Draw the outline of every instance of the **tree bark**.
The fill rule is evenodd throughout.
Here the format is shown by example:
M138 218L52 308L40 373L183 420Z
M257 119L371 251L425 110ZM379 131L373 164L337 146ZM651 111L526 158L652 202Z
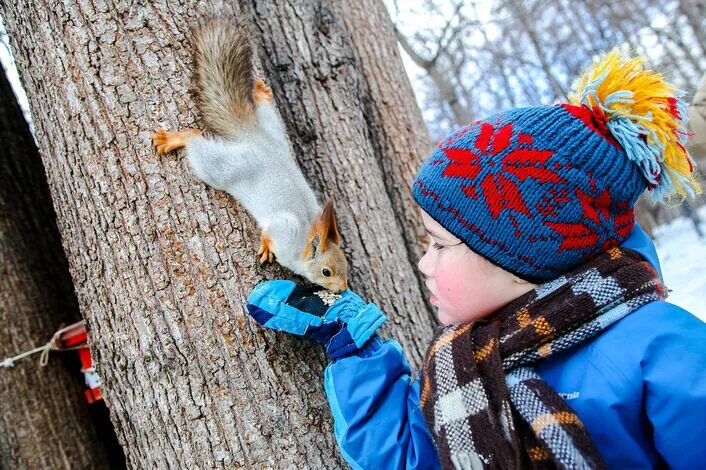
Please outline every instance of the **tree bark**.
M3 144L4 154L0 161L0 325L0 361L45 344L62 323L68 324L81 320L59 235L43 168L31 133L4 72L0 76L0 140ZM37 362L38 356L19 360L10 368L0 368L0 468L39 469L108 468L108 456L105 448L95 437L97 433L83 396L82 376L77 365L65 358L52 357L47 367L39 368Z
M157 158L147 138L156 125L173 129L197 126L190 28L217 10L210 2L173 1L166 5L117 1L111 4L22 0L2 6L8 31L15 40L16 53L36 121L37 136L82 312L90 325L98 369L129 466L138 468L287 467L331 468L345 465L337 448L321 381L326 360L320 348L303 340L262 330L244 311L245 299L256 282L288 274L274 266L261 270L257 263L258 234L251 220L233 199L198 182L179 157ZM415 219L402 183L410 178L424 139L407 142L421 118L394 118L394 103L414 103L403 73L386 84L375 71L377 52L359 44L360 36L352 33L363 15L342 19L346 3L300 1L284 2L244 1L244 8L253 18L264 65L300 165L320 197L334 195L343 244L350 261L352 288L380 306L390 318L382 333L396 337L404 346L412 364L419 364L435 324L422 295L415 265L418 230L407 227ZM375 17L365 20L382 28L381 42L393 36L386 13L376 8ZM391 71L403 69L393 44L382 45ZM218 14L233 14L238 8L219 4ZM410 105L400 112L419 113Z
M411 194L411 185L419 168L433 149L426 127L412 89L401 59L393 24L383 3L378 0L348 0L334 3L335 13L350 37L357 63L362 74L364 87L361 101L365 105L363 116L366 120L375 157L382 171L386 191L390 198L399 228L405 241L409 261L414 267L423 255L427 247L423 241L427 239L426 231L420 221L419 209ZM428 298L422 275L415 269L420 285L425 293L424 298ZM432 312L433 308L429 303L427 311Z

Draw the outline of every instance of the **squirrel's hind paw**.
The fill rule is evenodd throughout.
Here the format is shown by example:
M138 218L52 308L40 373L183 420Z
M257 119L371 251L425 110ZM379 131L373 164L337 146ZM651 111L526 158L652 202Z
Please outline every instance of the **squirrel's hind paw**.
M186 146L190 138L200 136L202 135L200 130L194 129L190 129L185 131L171 132L166 131L161 128L157 128L151 136L153 142L153 146L157 149L157 154L162 155Z
M265 84L264 80L259 79L255 81L253 91L253 98L256 104L263 102L269 102L273 101L273 93L271 88Z

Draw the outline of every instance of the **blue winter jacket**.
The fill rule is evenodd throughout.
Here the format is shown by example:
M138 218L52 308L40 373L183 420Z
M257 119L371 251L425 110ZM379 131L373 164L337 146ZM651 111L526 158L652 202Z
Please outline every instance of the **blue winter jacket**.
M639 308L586 344L549 358L537 366L537 372L555 390L560 393L584 423L595 444L610 468L628 469L669 467L678 469L701 468L706 465L706 324L683 309L663 301L656 301ZM343 358L330 364L325 371L325 388L334 419L335 435L345 459L355 469L424 469L439 468L439 459L431 436L419 407L420 383L412 380L410 368L398 342L375 337L356 355ZM638 226L623 245L638 252L660 270L654 244Z

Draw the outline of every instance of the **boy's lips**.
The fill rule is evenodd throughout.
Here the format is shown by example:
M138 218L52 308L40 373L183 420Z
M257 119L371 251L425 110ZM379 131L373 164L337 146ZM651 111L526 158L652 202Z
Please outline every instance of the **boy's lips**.
M438 299L431 288L430 287L428 283L425 283L426 286L430 293L429 301L433 304L434 302L438 300Z

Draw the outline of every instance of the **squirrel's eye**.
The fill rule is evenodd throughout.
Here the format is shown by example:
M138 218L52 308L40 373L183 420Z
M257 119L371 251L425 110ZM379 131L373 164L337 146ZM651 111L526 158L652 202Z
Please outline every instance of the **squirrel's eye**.
M331 275L331 271L329 269L325 268L321 270L323 271L322 272L323 276L328 277L332 276Z

